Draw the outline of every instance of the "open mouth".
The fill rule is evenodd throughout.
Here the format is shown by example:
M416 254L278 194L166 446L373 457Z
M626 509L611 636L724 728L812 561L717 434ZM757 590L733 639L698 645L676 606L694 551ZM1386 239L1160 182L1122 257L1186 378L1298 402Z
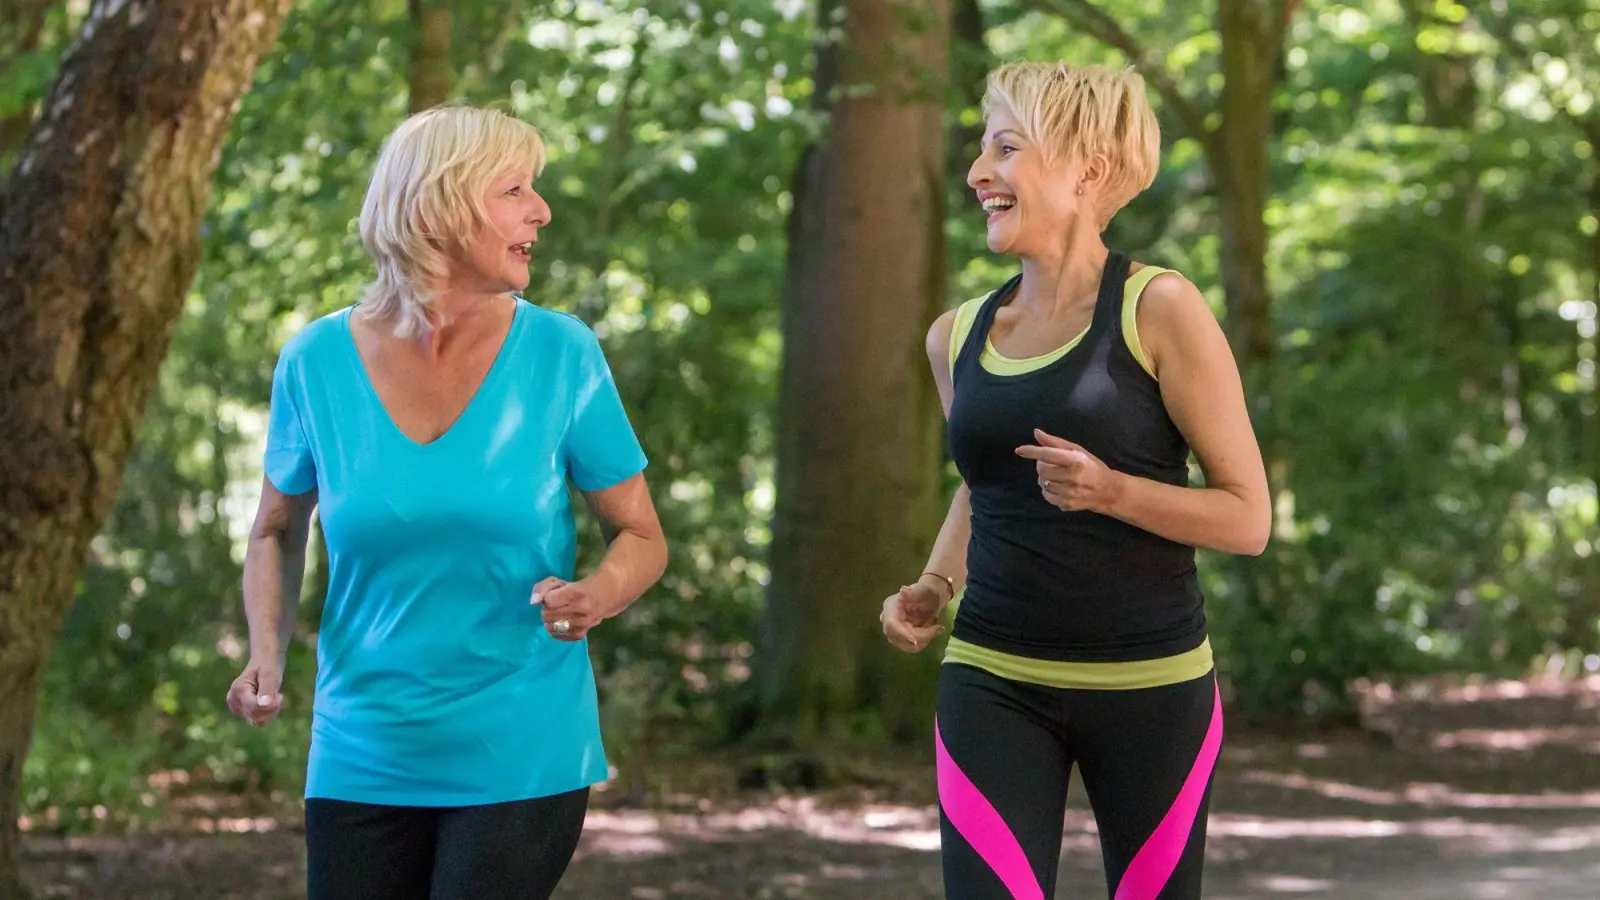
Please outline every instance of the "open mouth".
M530 241L510 246L510 251L513 256L524 262L531 260L531 250L534 242Z
M983 200L981 204L988 217L987 221L991 224L1015 207L1016 201L1014 197L998 196L992 196Z

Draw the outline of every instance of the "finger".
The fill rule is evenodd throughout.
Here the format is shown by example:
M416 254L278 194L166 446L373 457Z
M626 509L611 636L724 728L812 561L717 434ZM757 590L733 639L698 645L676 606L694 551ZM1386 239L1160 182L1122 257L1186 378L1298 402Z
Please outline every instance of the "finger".
M273 671L261 671L257 676L255 704L251 711L251 720L258 725L265 724L276 716L282 709L281 674Z
M538 605L544 602L546 594L567 583L562 579L552 576L542 580L534 586L530 601L531 605Z
M227 697L227 703L230 711L235 715L246 719L250 719L250 710L254 708L257 702L254 683L241 677L231 684Z
M1074 467L1058 464L1054 462L1041 461L1036 463L1036 472L1041 482L1045 480L1056 481L1066 480L1074 475L1075 471Z
M891 645L903 651L912 652L919 647L911 629L903 620L891 619L885 623L884 633Z
M568 642L578 641L585 637L595 623L591 622L584 622L574 619L560 620L555 621L568 621L568 629L563 633L558 633L553 622L546 622L546 631L553 638L559 641Z
M1036 427L1033 431L1036 440L1043 447L1067 450L1082 450L1081 446L1059 437L1050 434Z
M586 609L588 597L585 589L576 583L568 583L564 582L543 594L542 601L547 614L552 611L561 612L576 609Z

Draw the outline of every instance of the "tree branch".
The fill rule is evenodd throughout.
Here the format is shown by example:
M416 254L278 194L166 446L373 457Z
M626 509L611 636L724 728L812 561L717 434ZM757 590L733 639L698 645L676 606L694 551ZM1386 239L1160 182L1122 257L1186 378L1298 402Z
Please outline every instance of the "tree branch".
M1213 152L1214 142L1213 132L1205 124L1206 112L1181 90L1175 77L1164 64L1153 56L1107 12L1092 0L1032 0L1035 7L1061 15L1077 23L1098 40L1121 51L1140 72L1177 116L1190 136L1201 143L1210 159Z

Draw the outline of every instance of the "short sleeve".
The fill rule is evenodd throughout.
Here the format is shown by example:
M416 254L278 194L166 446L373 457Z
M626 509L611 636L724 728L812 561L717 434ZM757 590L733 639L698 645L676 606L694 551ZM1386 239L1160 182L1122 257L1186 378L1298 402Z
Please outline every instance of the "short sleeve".
M572 414L563 447L565 461L574 484L582 491L598 491L615 485L641 472L646 467L647 459L625 412L611 372L597 339L592 332L584 327L576 358Z
M316 470L300 407L301 385L296 368L291 365L289 353L280 356L273 375L264 465L265 475L279 491L287 495L304 494L317 486Z

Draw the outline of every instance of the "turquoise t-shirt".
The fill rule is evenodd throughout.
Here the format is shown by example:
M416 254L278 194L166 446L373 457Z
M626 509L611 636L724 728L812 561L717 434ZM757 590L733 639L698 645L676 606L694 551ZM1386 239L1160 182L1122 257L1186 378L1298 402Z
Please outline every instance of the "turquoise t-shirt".
M607 488L641 472L646 464L596 337L581 320L517 300L511 329L479 390L451 429L429 445L418 444L398 430L379 401L355 346L346 309L316 320L287 342L275 370L265 460L265 475L286 495L316 490L329 556L329 585L317 646L318 664L306 796L377 804L439 806L486 804L553 795L600 782L608 776L587 641L562 642L550 637L530 599L533 586L546 577L574 578L576 534L567 478L584 492Z

